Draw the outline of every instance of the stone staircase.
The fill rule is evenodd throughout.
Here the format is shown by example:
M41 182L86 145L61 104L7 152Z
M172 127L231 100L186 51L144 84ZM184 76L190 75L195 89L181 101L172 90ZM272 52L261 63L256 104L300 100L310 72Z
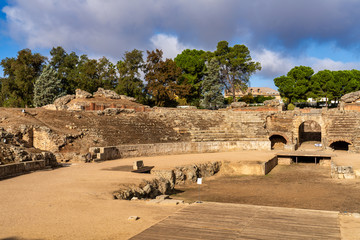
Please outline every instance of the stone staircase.
M344 114L334 114L328 117L332 119L332 123L328 126L327 136L329 141L333 139L356 139L359 132L359 119L358 117L354 115Z
M191 141L195 142L210 141L231 141L254 140L262 140L267 139L267 134L264 128L264 117L259 114L238 113L226 117L220 125L209 127L207 129L195 128L190 129Z

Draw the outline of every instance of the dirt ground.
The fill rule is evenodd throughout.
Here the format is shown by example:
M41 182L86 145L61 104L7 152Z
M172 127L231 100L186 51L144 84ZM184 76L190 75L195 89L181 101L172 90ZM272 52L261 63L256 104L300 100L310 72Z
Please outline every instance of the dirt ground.
M40 171L0 181L0 239L6 238L17 239L127 239L155 224L185 206L183 205L174 206L158 205L150 205L143 201L137 202L113 199L112 192L119 189L122 184L138 184L144 179L151 179L155 176L148 174L139 174L117 170L131 165L136 160L143 160L145 165L163 169L200 162L228 160L233 161L244 159L257 160L270 158L275 153L269 152L249 151L245 152L237 152L179 155L133 158L108 161L97 163L77 163L53 170ZM137 221L128 221L129 216L137 216L141 218Z
M200 187L200 198L205 201L250 204L269 206L325 210L345 212L360 212L360 183L360 179L348 180L334 179L330 178L330 168L318 165L305 163L303 164L284 166L276 166L267 176L230 176L222 175L205 179ZM178 186L176 190L183 191L173 197L180 198L190 202L198 200L199 190L197 185L186 185L184 186Z
M108 161L100 163L82 164L76 164L54 170L40 171L0 181L0 239L6 238L15 239L128 239L176 212L186 205L171 206L147 204L143 201L128 201L114 200L111 193L118 189L120 185L128 183L137 184L144 179L150 179L154 177L148 174L137 174L118 170L132 165L133 161L142 159L146 165L162 169L194 163L210 161L250 161L269 160L275 152L245 151L234 152L178 155L168 156L146 157ZM278 166L267 176L256 177L250 176L232 177L218 176L206 179L201 186L201 200L206 201L232 202L319 209L333 209L343 211L353 211L360 212L359 204L355 201L359 199L359 180L334 180L329 177L329 168L310 165ZM351 216L343 215L339 217L346 239L356 239L360 234L360 220ZM175 196L191 200L197 200L197 185L193 184L180 189L187 191ZM141 218L137 221L128 221L129 216L137 216Z

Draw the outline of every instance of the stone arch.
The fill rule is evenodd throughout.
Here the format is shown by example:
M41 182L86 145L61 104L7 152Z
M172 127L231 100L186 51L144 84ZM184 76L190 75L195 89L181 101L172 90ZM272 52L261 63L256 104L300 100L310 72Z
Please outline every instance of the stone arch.
M269 139L271 142L271 150L283 150L288 142L288 140L283 136L279 134L274 134L270 136Z
M299 134L299 130L301 126L304 122L311 121L313 121L317 123L320 127L321 131L320 130L321 136L321 140L322 146L326 146L327 145L326 136L326 132L325 123L323 118L321 114L304 114L300 115L294 116L293 125L293 131L294 142L296 145L296 147L299 147L301 143Z
M320 124L313 120L308 120L303 122L302 122L299 127L299 136L298 140L300 145L304 142L309 141L314 141L321 142L322 137L321 134L321 128Z
M330 148L334 150L341 150L348 151L349 149L350 144L351 146L351 142L346 140L335 140L337 141L332 141L329 145Z

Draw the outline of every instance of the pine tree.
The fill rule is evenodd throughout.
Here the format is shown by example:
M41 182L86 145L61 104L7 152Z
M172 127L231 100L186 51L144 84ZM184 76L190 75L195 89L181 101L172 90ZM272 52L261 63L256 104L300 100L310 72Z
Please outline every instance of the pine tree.
M212 109L217 109L221 107L223 107L224 103L223 89L223 85L221 82L219 71L220 69L219 65L216 59L211 59L209 63L207 65L207 72L202 84L202 95L203 97L201 101L201 106L205 108Z
M48 65L44 69L40 76L36 79L34 86L34 97L33 101L35 106L38 107L53 103L54 100L59 97L65 94L61 92L61 80L57 78L57 74L55 70Z

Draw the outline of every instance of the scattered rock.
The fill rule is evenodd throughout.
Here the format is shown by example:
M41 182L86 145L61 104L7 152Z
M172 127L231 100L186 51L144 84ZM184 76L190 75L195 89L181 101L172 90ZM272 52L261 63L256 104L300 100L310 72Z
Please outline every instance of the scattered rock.
M343 102L347 103L351 103L355 102L360 99L360 91L355 91L357 92L353 92L346 94L340 98L340 101Z
M121 96L119 95L115 92L111 90L106 90L102 88L98 88L98 90L94 93L93 94L94 97L102 97L114 99L121 99Z
M264 101L264 105L266 106L275 107L280 106L280 101L276 99L271 99L273 100L268 100Z
M242 108L247 106L248 105L244 102L235 102L231 103L230 107L233 108Z
M138 186L129 185L123 186L123 188L113 193L114 199L126 199L128 200L134 197L143 198L154 198L160 195L165 195L159 197L150 203L157 203L162 200L167 198L167 195L173 191L176 184L182 184L186 182L196 182L197 178L200 177L211 176L219 172L221 166L221 162L210 162L202 164L177 167L172 170L153 170L150 172L158 177L151 181L145 181ZM174 204L173 202L170 204Z
M76 98L76 95L65 95L65 96L58 98L54 101L54 104L57 110L66 110L68 107L65 105L68 103L72 100Z
M136 102L137 100L135 98L124 95L120 95L120 99L128 100L129 101Z
M136 221L140 218L137 216L131 216L127 219L130 221Z
M82 99L91 98L93 97L91 93L90 95L90 93L80 89L76 89L75 94L76 92L75 98L78 99Z

